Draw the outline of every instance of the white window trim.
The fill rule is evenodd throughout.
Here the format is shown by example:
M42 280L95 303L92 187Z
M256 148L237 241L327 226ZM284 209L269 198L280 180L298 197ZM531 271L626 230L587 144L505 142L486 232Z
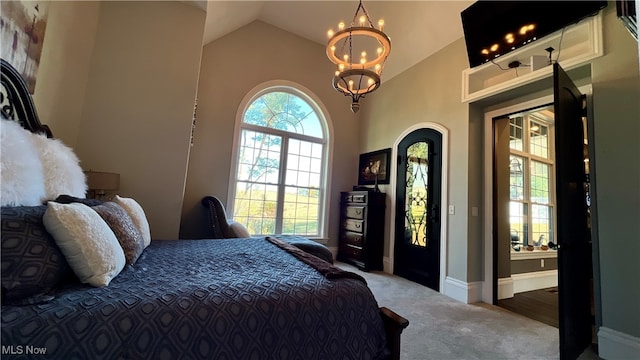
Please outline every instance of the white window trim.
M319 226L320 235L307 237L324 243L328 242L332 171L333 155L333 138L334 130L329 112L318 96L307 88L295 82L284 80L272 80L257 85L246 94L240 103L237 109L234 129L232 155L231 159L227 197L227 212L231 217L233 212L236 181L235 177L237 168L239 153L239 141L242 128L252 128L250 124L243 124L243 117L249 105L259 97L269 92L280 91L291 93L307 101L316 110L325 134L323 155L326 159L326 167L321 183L323 190L320 199L323 211ZM302 139L307 138L317 142L318 138L297 134Z

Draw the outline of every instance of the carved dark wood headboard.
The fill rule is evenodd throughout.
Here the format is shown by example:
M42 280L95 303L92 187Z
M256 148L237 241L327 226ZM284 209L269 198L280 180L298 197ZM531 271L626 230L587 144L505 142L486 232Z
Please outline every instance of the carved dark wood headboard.
M51 139L52 133L48 126L41 124L39 119L31 96L24 80L15 68L3 59L1 59L1 77L0 98L0 118L19 122L24 128L35 133L44 133Z

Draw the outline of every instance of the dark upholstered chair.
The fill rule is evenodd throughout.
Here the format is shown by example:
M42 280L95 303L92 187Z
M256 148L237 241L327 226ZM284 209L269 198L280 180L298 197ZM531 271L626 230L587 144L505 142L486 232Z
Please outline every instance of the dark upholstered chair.
M216 196L205 196L201 202L204 207L207 208L211 227L213 232L212 238L218 239L227 238L247 238L251 236L245 226L235 221L228 219L226 213L225 209L221 201Z

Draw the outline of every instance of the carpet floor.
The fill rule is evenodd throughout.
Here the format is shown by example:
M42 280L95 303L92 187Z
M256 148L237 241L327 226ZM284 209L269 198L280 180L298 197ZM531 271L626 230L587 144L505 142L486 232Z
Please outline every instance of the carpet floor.
M474 304L464 304L432 290L426 287L399 277L381 272L363 272L348 264L336 263L338 267L361 274L366 280L379 305L387 307L409 320L409 327L402 332L401 359L406 360L432 359L437 360L464 360L468 359L507 360L521 359L526 360L547 359L559 359L559 329L508 311L499 307L482 303Z

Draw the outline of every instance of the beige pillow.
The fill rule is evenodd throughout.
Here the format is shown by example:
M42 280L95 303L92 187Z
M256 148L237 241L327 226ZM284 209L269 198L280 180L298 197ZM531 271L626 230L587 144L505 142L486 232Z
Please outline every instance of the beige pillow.
M138 202L131 198L126 198L116 195L113 200L115 202L123 208L124 208L129 215L140 232L143 238L144 242L144 249L151 243L150 227L147 219L143 209Z
M107 286L113 278L121 272L125 265L125 258L124 253L113 232L99 214L89 207L80 203L64 204L49 202L43 218L45 227L61 250L70 266L82 282L98 287Z
M113 232L121 246L124 252L127 265L133 265L142 253L144 249L144 240L138 229L129 215L121 206L114 202L109 201L92 207L91 208L99 214Z

